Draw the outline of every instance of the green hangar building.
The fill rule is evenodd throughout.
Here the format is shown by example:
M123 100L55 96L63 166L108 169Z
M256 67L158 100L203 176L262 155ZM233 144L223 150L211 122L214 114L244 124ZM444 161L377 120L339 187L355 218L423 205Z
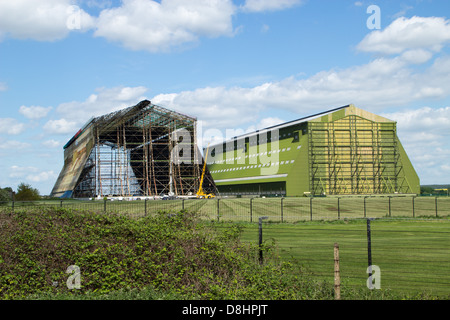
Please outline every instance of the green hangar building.
M302 196L384 194L420 194L419 178L398 138L396 130L396 122L358 108L352 104L307 117L239 136L219 144L208 146L207 166L221 195Z

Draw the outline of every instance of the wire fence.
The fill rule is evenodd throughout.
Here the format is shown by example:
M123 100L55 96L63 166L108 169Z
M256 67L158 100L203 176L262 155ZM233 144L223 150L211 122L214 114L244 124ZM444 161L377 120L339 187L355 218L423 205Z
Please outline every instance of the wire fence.
M450 221L446 219L387 219L375 219L371 224L371 265L379 266L379 271L374 273L374 284L378 285L377 289L388 289L392 292L407 294L412 298L421 293L446 299L450 298L450 275L447 270L450 265ZM339 244L340 276L343 285L348 288L359 289L368 289L368 233L365 221L355 221L348 223L325 223L275 224L263 223L263 243L275 244L276 254L284 258L299 264L317 280L325 280L332 284L334 280L334 259L333 252L335 243ZM243 240L257 244L259 240L257 224L246 224L242 236Z
M255 216L267 216L270 221L285 222L363 218L370 217L374 218L389 217L441 217L450 215L450 197L393 197L367 196L365 197L335 197L301 198L297 197L277 198L227 198L205 199L145 200L124 201L94 200L85 201L79 200L56 200L25 202L0 202L0 208L14 212L24 210L37 209L47 207L56 207L98 212L126 213L135 216L140 216L152 214L160 211L175 212L182 210L186 210L198 212L207 219L222 221L240 221L255 222Z

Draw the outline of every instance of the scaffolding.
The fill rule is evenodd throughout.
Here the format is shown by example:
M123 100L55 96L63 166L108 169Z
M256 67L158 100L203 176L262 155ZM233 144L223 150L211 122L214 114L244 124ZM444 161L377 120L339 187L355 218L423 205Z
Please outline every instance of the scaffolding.
M335 121L325 122L308 122L308 129L309 133L310 179L311 191L313 195L366 194L408 193L412 191L404 175L397 139L395 122L375 122L355 115L351 115Z
M198 191L201 168L203 161L197 143L196 118L178 113L153 104L147 99L134 106L93 119L65 146L65 165L56 184L52 194L58 195L70 192L72 197L77 198L116 196L128 197L135 196L147 196L170 195L178 196L194 194ZM208 171L205 180L205 187L215 193L215 185ZM67 183L61 183L69 173L72 177ZM74 162L83 163L77 167Z

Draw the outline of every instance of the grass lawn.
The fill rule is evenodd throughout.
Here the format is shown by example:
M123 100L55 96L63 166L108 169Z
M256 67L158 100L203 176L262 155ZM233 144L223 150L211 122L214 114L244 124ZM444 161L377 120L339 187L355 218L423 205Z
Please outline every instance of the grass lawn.
M450 220L413 220L379 219L371 222L371 238L372 264L380 267L380 280L381 290L389 289L394 292L401 292L413 295L423 292L446 299L450 297L450 275L447 270L450 265ZM357 220L326 222L301 222L294 224L263 223L263 242L268 243L275 243L277 252L283 259L291 260L304 266L318 279L323 279L333 283L334 279L334 243L339 243L341 277L342 285L357 288L366 288L368 259L367 242L367 228L366 219ZM242 234L242 240L257 243L258 239L258 223L251 224L247 223Z

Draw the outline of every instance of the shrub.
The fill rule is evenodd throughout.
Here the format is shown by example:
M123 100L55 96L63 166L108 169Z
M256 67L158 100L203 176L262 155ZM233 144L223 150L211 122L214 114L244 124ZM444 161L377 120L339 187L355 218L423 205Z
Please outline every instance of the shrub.
M33 201L40 200L40 195L38 190L34 188L32 188L29 184L21 183L18 187L17 192L15 196L15 200L18 201Z
M151 296L193 299L332 299L331 286L314 282L303 276L302 270L289 263L282 263L275 259L261 266L257 259L257 248L240 242L240 227L216 228L213 223L201 223L196 214L184 211L169 217L166 213L134 219L121 215L90 213L58 208L12 214L0 213L0 298L13 299L44 296L56 296L77 298L99 296L121 292L135 292L141 290L152 292ZM65 284L70 275L65 273L69 265L80 266L81 288L69 290Z

